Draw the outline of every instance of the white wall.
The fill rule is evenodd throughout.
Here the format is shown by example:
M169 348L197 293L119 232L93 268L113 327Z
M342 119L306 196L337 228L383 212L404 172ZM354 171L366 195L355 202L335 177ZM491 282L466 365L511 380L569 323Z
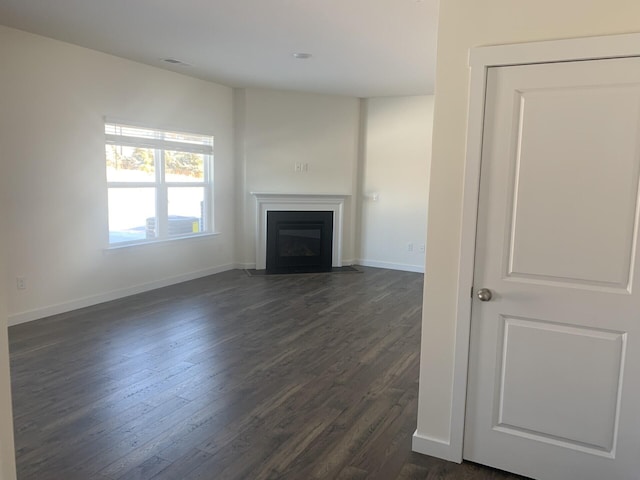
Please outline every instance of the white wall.
M451 413L454 346L462 200L462 192L468 95L468 49L477 46L640 31L640 2L633 0L567 0L560 2L552 0L539 0L535 2L514 2L510 0L446 0L440 6L433 148L429 203L426 266L422 337L418 422L416 435L420 440L420 450L425 453L454 459L457 453L451 447Z
M11 387L9 371L9 360L6 297L6 279L4 235L0 235L0 480L6 480L15 479L15 455L13 437L13 426L11 396ZM0 220L6 219L2 211L0 211ZM3 158L0 152L0 160ZM0 196L2 201L4 196ZM4 204L0 204L1 209Z
M13 425L11 395L11 387L9 371L9 359L7 325L6 304L4 292L5 288L4 275L2 275L2 280L0 280L0 480L10 480L15 479L15 455L13 435ZM0 265L0 272L4 272L3 265ZM0 249L2 246L2 239L0 239Z
M9 359L7 327L7 278L6 259L7 255L5 230L1 228L0 239L0 480L15 480L15 456L13 436L13 427L10 380L9 373ZM7 176L0 174L0 225L6 225L7 185L9 181ZM5 165L5 158L2 150L2 146L0 142L0 165Z
M8 176L8 214L1 232L7 236L9 292L8 304L10 323L16 323L233 267L234 241L233 89L0 26L0 105L0 142L3 146L2 176ZM142 124L213 134L215 138L215 224L220 236L107 251L107 206L103 119L104 115ZM27 277L27 289L19 291L14 287L17 276Z
M426 244L426 219L434 96L396 97L375 98L366 100L366 112L365 145L362 186L361 239L359 264L387 268L424 272L425 253L421 248ZM408 243L414 248L409 251Z
M245 193L243 197L244 226L240 263L250 267L255 264L255 200L249 192L272 193L343 194L350 195L345 205L343 259L349 264L355 257L355 232L353 227L355 216L355 190L357 182L357 172L360 102L357 98L259 89L248 89L236 92L237 103L242 108L236 110L238 115L244 115L242 119L236 118L236 125L243 130L243 152L237 156L238 167L241 171L238 188ZM300 173L294 171L295 162L308 164L308 171Z

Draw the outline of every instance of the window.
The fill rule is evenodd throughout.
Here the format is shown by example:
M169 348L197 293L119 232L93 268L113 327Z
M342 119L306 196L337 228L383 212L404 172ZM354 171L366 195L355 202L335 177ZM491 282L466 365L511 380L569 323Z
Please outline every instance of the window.
M105 122L105 142L108 195L109 245L123 245L199 235L212 232L212 221L213 137Z

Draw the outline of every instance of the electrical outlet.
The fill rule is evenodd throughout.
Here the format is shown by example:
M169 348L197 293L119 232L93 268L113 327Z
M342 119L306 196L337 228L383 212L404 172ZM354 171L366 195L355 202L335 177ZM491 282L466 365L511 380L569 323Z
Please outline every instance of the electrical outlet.
M407 246L407 251L409 252L413 252L413 247L414 247L413 243L408 243Z
M302 172L307 173L309 171L309 167L308 163L304 163L302 166Z
M420 252L423 253L425 252L425 244L420 244L419 249Z
M16 280L16 286L18 290L22 290L26 289L26 278L24 277L17 277Z

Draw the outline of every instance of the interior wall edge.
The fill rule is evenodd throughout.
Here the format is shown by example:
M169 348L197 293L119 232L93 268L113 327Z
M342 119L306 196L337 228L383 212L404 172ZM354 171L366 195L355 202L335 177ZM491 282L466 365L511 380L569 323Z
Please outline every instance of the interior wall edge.
M458 463L462 463L462 457L454 452L449 442L434 438L421 434L416 430L412 439L412 449L414 452L439 458Z

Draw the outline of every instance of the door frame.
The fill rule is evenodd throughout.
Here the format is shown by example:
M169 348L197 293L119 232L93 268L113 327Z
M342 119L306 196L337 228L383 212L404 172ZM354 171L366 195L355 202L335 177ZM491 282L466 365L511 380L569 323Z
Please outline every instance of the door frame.
M485 95L488 69L493 67L630 57L640 57L640 33L580 38L471 48L469 54L469 65L470 69L468 115L463 192L463 201L455 324L454 361L449 450L442 458L460 462L463 458L463 445L467 396L469 351L472 308L472 294L475 258L477 217L479 202Z

